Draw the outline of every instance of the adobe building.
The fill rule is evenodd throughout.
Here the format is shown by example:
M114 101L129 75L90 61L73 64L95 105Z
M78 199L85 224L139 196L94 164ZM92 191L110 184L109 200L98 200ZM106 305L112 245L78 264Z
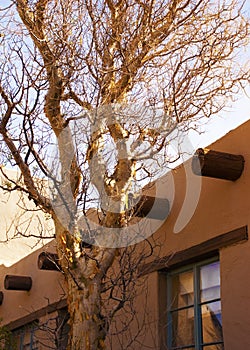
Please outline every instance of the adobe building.
M48 239L43 240L42 237L53 237L54 233L52 222L40 211L38 211L33 202L29 201L27 195L23 194L19 191L13 191L14 185L13 181L19 180L21 174L17 171L12 169L7 169L4 167L0 167L0 212L1 216L0 225L0 265L3 264L7 266L11 265L18 261L25 256L29 255L34 251L34 247L39 248L48 242ZM6 188L10 191L3 191L2 187Z
M170 211L166 220L162 219L153 239L159 243L157 255L152 255L141 268L138 278L145 278L148 289L142 290L136 301L137 312L129 330L123 334L110 339L107 348L112 350L129 349L158 349L235 350L250 349L250 244L248 240L248 227L250 223L250 154L248 142L250 135L250 122L247 122L211 145L204 151L200 150L195 157L166 176L165 185L174 183L175 191L170 193ZM3 324L8 326L18 338L18 349L65 349L67 333L66 289L62 274L54 269L56 262L55 249L53 241L9 267L0 266L0 284L1 298L0 315ZM45 257L45 252L55 263L53 268ZM131 337L135 337L135 342L129 346ZM167 194L162 193L159 197L166 199Z

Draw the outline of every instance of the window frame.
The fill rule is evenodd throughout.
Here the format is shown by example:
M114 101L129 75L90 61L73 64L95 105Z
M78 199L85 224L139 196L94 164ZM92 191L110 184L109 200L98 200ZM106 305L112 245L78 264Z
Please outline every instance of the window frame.
M34 350L38 349L39 343L39 341L35 339L35 333L39 328L39 322L40 321L36 320L32 322L24 325L16 329L12 330L12 333L14 337L15 337L17 341L17 345L19 350L24 350L28 349L30 350Z
M167 332L166 341L167 349L174 350L189 349L187 348L198 350L205 350L206 346L213 345L217 345L222 344L222 348L224 348L223 333L222 336L222 340L208 343L203 343L202 338L202 305L219 301L221 302L221 293L220 298L210 299L212 300L202 302L200 299L201 294L200 283L200 271L201 267L217 262L221 263L220 262L219 255L216 255L211 258L209 258L192 263L186 265L181 267L169 270L166 272L167 302L166 301L167 309L167 321L166 328ZM173 310L170 306L172 302L171 298L172 282L172 277L181 273L187 272L192 270L193 274L194 302L193 301L194 318L194 344L190 345L174 347L172 345L172 335L173 331L172 322L172 312L175 311L184 310L190 308L190 306L186 306L174 309Z

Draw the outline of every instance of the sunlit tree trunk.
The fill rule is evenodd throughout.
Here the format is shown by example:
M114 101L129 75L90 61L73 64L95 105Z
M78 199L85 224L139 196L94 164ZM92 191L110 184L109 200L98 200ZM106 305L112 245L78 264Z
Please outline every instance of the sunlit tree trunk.
M96 350L105 349L105 340L107 333L107 329L108 325L105 319L102 315L101 292L101 282L103 275L102 271L97 265L96 261L83 254L79 255L79 251L74 249L74 239L71 233L67 232L58 222L56 228L57 249L59 257L59 262L67 283L67 300L68 306L70 330L68 342L68 350ZM109 266L112 262L115 256L115 251L111 250L109 255L106 258L106 262L103 261L103 265ZM101 253L98 249L96 256ZM105 260L104 253L101 257Z
M70 315L70 329L68 350L100 350L105 348L105 340L106 334L104 321L100 317L101 313L100 294L100 281L93 280L86 278L85 284L80 291L75 282L71 280L69 276L67 276L68 282L67 281L68 289L68 308Z

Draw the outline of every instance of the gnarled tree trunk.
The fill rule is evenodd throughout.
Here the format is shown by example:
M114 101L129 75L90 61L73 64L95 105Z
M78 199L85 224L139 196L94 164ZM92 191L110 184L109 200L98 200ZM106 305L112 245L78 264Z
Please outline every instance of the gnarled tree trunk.
M68 310L70 314L70 335L69 339L68 350L102 350L106 348L104 343L106 335L105 324L101 317L100 290L100 282L95 279L91 280L89 279L85 282L87 286L80 289L77 287L74 281L68 275Z
M105 349L105 340L108 328L108 322L102 314L101 290L103 277L105 276L108 269L112 264L116 254L116 250L107 248L93 247L85 249L81 249L78 240L71 232L67 231L59 221L55 218L55 223L57 246L57 250L59 258L59 263L65 276L67 288L67 299L68 311L70 316L69 320L70 330L67 350L101 350Z

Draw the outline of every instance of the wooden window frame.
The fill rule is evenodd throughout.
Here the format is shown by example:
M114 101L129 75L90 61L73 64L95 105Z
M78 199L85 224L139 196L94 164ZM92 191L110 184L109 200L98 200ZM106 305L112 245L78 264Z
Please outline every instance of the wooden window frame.
M244 242L248 240L248 226L244 226L231 231L217 236L186 249L179 251L173 253L163 257L154 260L148 263L141 267L140 271L140 275L145 275L157 271L175 268L181 266L214 256L214 255L219 253L219 250L228 246L239 243Z
M166 338L167 330L167 300L166 296L167 286L167 280L166 276L168 271L173 269L217 256L218 256L221 249L233 245L246 242L248 239L248 226L243 226L205 241L201 243L181 251L167 255L167 256L157 259L143 266L140 271L140 275L144 275L155 272L158 272L158 308L159 312L158 329L159 341L161 350L168 350Z
M184 265L183 267L171 270L167 274L166 279L167 277L167 349L186 349L189 347L187 346L172 348L171 344L172 342L172 334L171 311L169 307L171 300L171 289L172 277L177 274L188 271L192 271L194 280L194 306L193 304L194 312L194 338L195 344L190 344L190 348L194 348L198 350L203 350L209 345L217 345L222 344L222 347L224 347L224 340L211 342L208 344L202 342L202 324L201 320L202 316L200 310L203 303L201 302L200 297L200 284L199 280L201 267L206 266L214 262L219 262L219 256L215 255L214 257L196 262L192 264ZM216 299L216 301L221 301L221 297ZM214 302L213 301L208 302Z

